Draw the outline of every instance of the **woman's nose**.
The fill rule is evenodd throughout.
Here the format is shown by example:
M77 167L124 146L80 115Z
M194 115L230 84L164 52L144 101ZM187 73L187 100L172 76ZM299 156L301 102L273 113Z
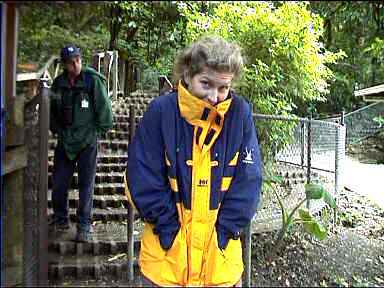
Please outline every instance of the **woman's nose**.
M216 89L212 89L212 91L211 89L208 95L208 99L211 103L215 104L217 102L218 94L217 90Z

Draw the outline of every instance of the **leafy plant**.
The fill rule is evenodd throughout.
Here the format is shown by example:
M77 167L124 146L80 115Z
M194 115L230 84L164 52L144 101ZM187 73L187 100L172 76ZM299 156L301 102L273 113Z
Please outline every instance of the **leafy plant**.
M310 213L307 209L299 208L306 202L312 200L322 200L333 209L336 209L336 202L329 192L325 190L323 186L318 184L308 183L305 186L306 197L298 202L296 206L290 211L287 210L280 196L276 191L276 189L271 189L277 199L281 212L282 222L282 226L278 233L273 252L274 253L279 250L283 239L290 227L294 224L302 224L306 232L320 240L323 240L327 235L327 229L320 224ZM282 176L272 176L265 181L267 186L273 187L277 183L282 183Z
M374 116L373 121L377 122L380 126L384 126L384 117L378 116L379 117L375 117Z

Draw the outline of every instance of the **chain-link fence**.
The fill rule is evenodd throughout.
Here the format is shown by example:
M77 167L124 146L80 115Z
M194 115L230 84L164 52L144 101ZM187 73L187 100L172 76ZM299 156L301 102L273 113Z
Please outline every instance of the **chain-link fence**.
M345 115L345 122L347 129L347 134L346 138L347 144L352 144L360 141L374 134L378 131L384 129L383 125L379 124L378 122L374 121L374 118L379 116L384 117L384 102L377 102L379 103L374 103L352 112Z
M341 124L327 121L313 120L302 118L294 118L279 116L254 114L254 118L260 139L266 134L264 130L272 130L277 126L289 128L285 130L286 136L280 135L281 138L286 137L287 141L280 140L284 144L279 144L279 140L271 138L274 143L265 143L265 146L273 150L273 157L277 170L278 175L282 176L284 189L278 192L283 201L284 206L289 210L298 204L300 200L305 198L305 192L304 188L305 184L309 182L322 184L336 199L342 188L342 165L345 155L345 126ZM276 198L272 193L267 193L263 192L261 208L254 220L252 226L252 230L257 231L266 231L277 229L281 224L281 211ZM324 201L316 200L307 204L312 213L316 213L325 206Z
M346 129L346 145L354 144L374 134L379 131L384 129L384 126L378 122L374 120L377 117L384 117L384 102L376 102L349 113L345 114L344 118ZM323 120L339 123L340 117L334 118L328 118Z

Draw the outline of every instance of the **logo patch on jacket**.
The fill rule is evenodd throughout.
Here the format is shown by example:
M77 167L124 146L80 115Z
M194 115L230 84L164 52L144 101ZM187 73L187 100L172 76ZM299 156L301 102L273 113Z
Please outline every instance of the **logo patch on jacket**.
M81 102L81 107L84 108L88 108L89 104L87 100L85 99L84 98Z
M208 186L208 180L206 179L199 179L199 182L197 186L201 187L205 187Z
M250 164L254 164L253 157L252 159L252 154L254 150L254 149L247 150L249 149L246 147L244 152L242 153L246 156L245 157L242 161L244 163Z

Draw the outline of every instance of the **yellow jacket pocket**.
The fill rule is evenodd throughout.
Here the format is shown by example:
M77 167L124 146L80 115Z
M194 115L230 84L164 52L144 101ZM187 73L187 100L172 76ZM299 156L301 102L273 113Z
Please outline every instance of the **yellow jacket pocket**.
M185 283L187 278L187 253L185 229L181 227L176 236L171 248L166 252L160 245L159 237L153 233L153 225L149 224L146 224L142 235L140 255L140 264L141 272L150 280L160 286L175 285L180 285L180 283Z
M240 279L243 272L242 252L241 243L240 239L234 240L230 239L226 248L227 249L222 250L218 247L217 234L216 229L214 229L207 251L205 262L205 282L204 280L206 286L234 286Z

